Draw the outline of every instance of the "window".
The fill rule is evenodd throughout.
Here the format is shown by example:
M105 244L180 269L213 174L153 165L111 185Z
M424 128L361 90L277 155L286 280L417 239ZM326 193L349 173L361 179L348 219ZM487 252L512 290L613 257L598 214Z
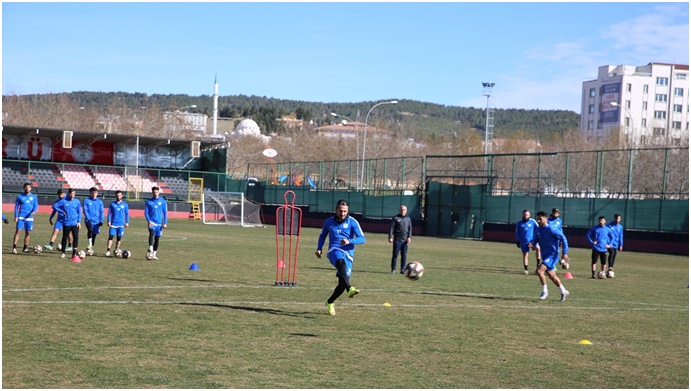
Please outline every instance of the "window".
M627 83L626 87L626 91L629 92L633 91L632 90L632 85L629 83Z
M664 136L665 132L665 130L666 129L657 127L653 129L653 135L656 136Z
M627 117L625 119L625 125L627 129L630 125L630 119L631 118Z
M656 79L656 83L657 85L661 85L665 86L668 85L669 79L665 77L657 77Z
M676 73L675 75L675 79L682 80L686 80L687 76L687 74L683 73Z
M590 91L590 97L595 97L596 95L596 90L595 88L591 88Z
M681 129L681 121L673 121L672 124L672 128L675 129Z
M643 118L641 121L641 127L644 128L646 127L647 123L647 119Z
M678 104L674 104L673 107L673 111L677 113L681 113L682 112L682 108L683 106Z
M591 130L592 131L594 127L593 124L594 124L592 120L588 122L588 130Z
M595 107L592 103L590 106L589 104L589 113L592 114L595 112Z
M656 94L655 96L655 100L658 102L667 102L667 95L665 94Z
M655 111L654 116L657 119L666 119L666 112L664 111Z
M631 107L631 102L632 101L628 100L626 101L625 102L625 108L630 109Z
M646 84L647 85L643 85L643 93L648 93L648 85Z
M683 88L675 88L674 91L674 95L677 96L683 96Z
M642 110L645 111L647 110L647 102L643 102L642 106Z

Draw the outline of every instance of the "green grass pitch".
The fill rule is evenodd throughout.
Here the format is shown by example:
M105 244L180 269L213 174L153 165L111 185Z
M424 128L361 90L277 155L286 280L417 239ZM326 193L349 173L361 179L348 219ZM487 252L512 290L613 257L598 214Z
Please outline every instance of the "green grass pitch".
M46 251L39 255L11 255L13 223L2 226L2 286L3 388L681 388L689 388L689 258L621 251L616 264L616 279L590 280L590 250L571 249L573 280L561 279L572 294L561 304L558 289L550 283L548 300L538 301L540 287L536 275L523 276L520 251L512 244L423 237L413 237L408 257L425 265L425 277L415 282L390 272L390 246L384 234L367 234L367 243L357 247L352 283L363 292L349 300L346 294L336 301L336 316L329 316L324 302L338 282L329 261L314 256L319 229L304 229L300 240L297 287L275 287L275 227L247 228L205 225L188 220L173 220L161 239L158 261L146 261L147 233L143 219L134 219L124 238L124 248L133 251L133 259L104 258L107 233L98 236L95 255L78 264L59 258L57 251ZM50 233L46 215L38 215L31 245L47 243ZM86 231L82 230L82 248L86 247ZM187 270L194 261L200 270ZM578 344L587 339L592 345Z

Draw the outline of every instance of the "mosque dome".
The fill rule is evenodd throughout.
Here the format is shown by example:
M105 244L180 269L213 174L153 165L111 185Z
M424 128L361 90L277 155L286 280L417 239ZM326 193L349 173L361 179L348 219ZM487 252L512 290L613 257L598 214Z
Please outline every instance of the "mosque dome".
M261 137L261 133L260 129L258 125L254 120L250 119L244 119L238 123L235 130L238 135L247 136Z

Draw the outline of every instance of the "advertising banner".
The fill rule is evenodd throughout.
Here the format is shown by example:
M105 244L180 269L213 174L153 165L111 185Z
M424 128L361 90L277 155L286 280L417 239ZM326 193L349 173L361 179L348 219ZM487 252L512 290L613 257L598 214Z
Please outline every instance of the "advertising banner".
M102 142L96 142L90 143L86 141L80 141L73 144L71 149L63 149L61 144L53 146L53 160L57 162L64 162L85 163L105 165L113 165L113 156L114 148L112 143Z
M615 103L619 104L621 85L620 81L615 83L607 84L603 84L600 89L601 100L599 122L604 123L618 122L620 117L619 112L621 107L611 104Z
M2 139L2 158L17 159L44 160L50 161L52 158L51 154L52 150L52 140L47 137L29 136L7 135L3 134Z

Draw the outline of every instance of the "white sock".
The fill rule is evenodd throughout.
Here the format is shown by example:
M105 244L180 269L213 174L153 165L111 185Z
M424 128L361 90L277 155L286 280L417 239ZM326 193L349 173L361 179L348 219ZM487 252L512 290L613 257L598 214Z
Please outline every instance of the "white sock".
M542 291L543 293L547 293L548 292L546 283L545 285L542 285Z
M149 247L148 251L151 252L153 252L153 246L149 246Z
M153 251L153 255L156 256L157 255L157 251Z
M559 288L562 294L566 292L566 290L564 286L563 285L563 284L559 286Z

